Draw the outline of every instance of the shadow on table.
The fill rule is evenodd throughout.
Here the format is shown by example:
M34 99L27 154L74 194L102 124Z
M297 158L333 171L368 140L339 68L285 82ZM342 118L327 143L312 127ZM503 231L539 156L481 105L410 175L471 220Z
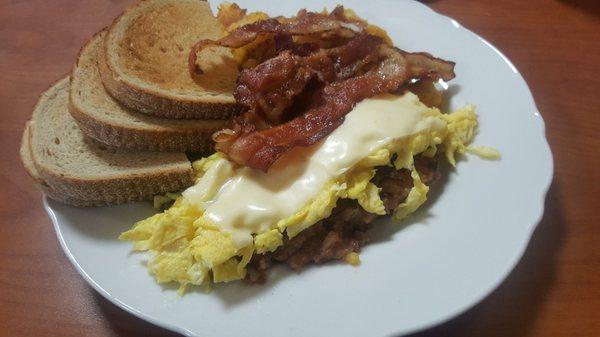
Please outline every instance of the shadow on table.
M97 292L93 291L93 295L96 303L99 308L104 319L110 326L111 330L115 336L133 336L156 337L171 337L182 336L174 332L169 331L149 323L134 316L114 305Z
M565 4L583 12L591 14L595 16L600 16L600 1L596 0L554 0L564 4ZM420 0L423 4L429 5L437 3L442 2L442 0Z
M566 225L560 206L557 202L560 188L555 179L548 193L545 205L545 213L533 235L530 243L522 259L504 282L491 294L479 304L456 318L442 325L408 336L411 337L452 336L526 336L538 314L539 307L555 280L557 257L566 233Z
M600 16L600 1L596 0L557 0L560 2L568 5L578 10L591 14L595 16Z

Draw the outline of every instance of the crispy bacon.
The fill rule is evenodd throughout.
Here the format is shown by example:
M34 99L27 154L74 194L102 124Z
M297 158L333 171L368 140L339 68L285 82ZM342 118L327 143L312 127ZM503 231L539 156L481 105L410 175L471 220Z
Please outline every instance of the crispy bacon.
M260 116L267 122L272 123L276 123L280 122L283 111L292 104L294 97L304 90L305 86L315 75L315 71L309 67L302 65L303 59L287 51L274 58L270 59L254 68L244 70L240 73L234 95L237 102L248 107L251 112Z
M300 57L290 52L285 51L276 56L253 68L243 70L240 74L234 94L237 102L246 106L248 110L264 118L266 122L271 124L282 122L284 111L294 102L294 98L303 91L307 84L313 79L317 79L324 84L349 78L357 74L365 67L375 63L382 58L381 51L383 40L372 35L362 34L340 47L319 51L304 57ZM410 79L429 79L434 80L440 78L448 80L454 77L453 64L424 54L411 54L397 49L407 60Z
M309 146L315 143L330 133L342 123L346 114L351 110L358 101L378 94L397 90L407 79L407 66L406 59L398 52L391 50L388 57L376 68L362 75L326 85L321 92L322 103L308 110L305 114L294 119L287 123L264 130L252 132L239 137L231 143L225 142L217 144L217 149L226 152L233 161L266 172L271 165L284 153L297 146Z
M371 35L368 23L357 18L348 19L343 7L338 7L330 15L300 11L295 17L289 18L282 17L264 20L242 26L219 40L203 40L198 42L191 52L189 60L190 73L193 77L202 73L196 64L197 54L204 48L212 45L230 48L240 48L265 35L270 38L260 40L260 46L251 50L249 57L256 66L241 70L234 93L236 102L247 107L245 114L234 118L232 128L217 132L213 137L216 143L216 149L225 153L233 162L265 171L284 153L298 146L310 146L325 137L343 123L345 115L361 100L383 93L394 92L411 80L451 80L454 76L454 63L440 59L426 53L411 53L392 47L388 37Z
M362 27L352 23L343 21L331 16L318 13L308 12L304 10L299 12L297 16L291 19L280 18L278 19L273 18L259 21L245 25L236 29L226 36L218 40L204 39L195 44L189 55L188 61L188 65L191 75L202 74L202 70L197 64L197 55L203 49L209 46L213 45L230 48L239 48L249 44L256 40L258 36L267 34L295 36L300 35L308 35L329 32L339 30L348 30L357 33L362 32Z
M299 43L294 41L291 35L280 34L274 36L274 50L276 55L284 51L289 51L294 54L300 56L307 56L314 52L318 51L321 47L315 43Z
M282 114L293 102L294 98L303 91L306 85L313 79L326 83L346 79L354 75L367 65L372 63L381 57L379 47L383 44L383 40L377 37L363 34L358 36L342 46L326 50L321 50L304 57L298 56L289 51L285 51L253 68L244 70L240 73L234 95L237 102L246 106L253 112L263 117L270 123L278 123L282 121Z
M237 163L265 171L284 153L297 146L309 146L328 135L343 122L345 115L361 100L382 93L395 91L410 79L440 79L449 80L454 77L453 63L434 58L427 54L412 54L380 44L377 49L377 56L384 59L377 68L355 77L357 64L368 63L364 60L372 57L373 53L369 52L356 53L354 58L340 52L342 47L330 50L328 56L333 56L334 61L322 55L318 59L315 54L304 58L285 53L254 68L244 71L239 80L236 98L239 102L250 107L246 117L235 120L235 132L217 141L217 149L228 154L229 158ZM261 130L263 127L250 127L249 125L262 125L255 112L272 113L266 120L277 121L278 113L293 103L293 98L301 92L308 81L316 72L310 66L301 67L302 62L315 62L315 58L321 61L328 59L337 71L331 79L331 74L323 76L325 83L329 83L316 96L320 98L320 103L310 109L304 114L284 124ZM349 63L354 71L339 71L339 69L347 69ZM348 47L347 51L357 51ZM364 42L358 45L366 46Z
M422 79L437 80L441 79L445 81L449 81L455 77L454 67L456 63L437 58L428 53L421 52L417 53L410 53L397 49L400 53L404 55L407 61L410 77L414 79Z

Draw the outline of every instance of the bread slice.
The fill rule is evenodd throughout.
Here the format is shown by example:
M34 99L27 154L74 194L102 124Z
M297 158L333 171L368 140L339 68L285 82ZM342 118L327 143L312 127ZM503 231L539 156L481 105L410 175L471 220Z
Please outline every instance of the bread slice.
M88 136L100 142L114 147L135 150L194 152L209 151L213 145L211 138L212 133L225 127L227 120L191 120L167 119L151 116L131 110L118 103L106 91L101 81L96 60L103 58L102 48L105 31L101 31L94 36L82 49L74 66L71 77L69 110L83 132Z
M230 51L223 48L212 50L203 55L202 62L205 73L195 79L190 76L187 65L188 56L192 47L198 40L219 38L223 33L221 26L214 17L208 2L199 0L145 0L129 8L113 22L105 38L105 62L99 62L100 72L106 89L112 96L123 104L135 110L154 115L169 118L225 119L240 109L232 95L238 71Z
M126 152L106 147L84 136L74 120L68 112L69 78L63 78L43 94L35 107L29 127L29 145L31 152L31 159L41 180L59 195L86 201L100 201L109 204L151 199L154 195L184 189L193 183L193 174L190 162L184 153L137 152Z
M33 162L31 155L29 143L30 134L29 129L29 121L24 128L19 154L20 155L21 161L26 171L35 182L38 188L39 188L50 198L60 202L77 206L90 206L103 205L102 201L97 203L93 201L81 200L64 195L62 195L57 192L44 181L40 176Z

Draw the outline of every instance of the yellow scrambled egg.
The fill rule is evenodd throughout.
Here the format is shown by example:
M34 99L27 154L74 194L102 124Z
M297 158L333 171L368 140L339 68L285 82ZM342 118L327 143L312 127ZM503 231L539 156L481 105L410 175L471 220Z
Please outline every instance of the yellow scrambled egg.
M440 147L448 160L454 166L456 153L472 152L490 158L499 156L496 150L488 148L468 148L477 127L477 117L473 106L467 106L451 114L442 114L438 109L430 109L428 113L445 121L446 127L434 132L422 132L407 138L392 142L363 159L348 172L328 182L323 190L301 209L291 216L280 220L272 229L253 235L253 244L245 248L237 249L229 233L222 232L203 215L202 211L187 202L183 197L179 197L168 210L136 223L132 229L121 234L120 239L135 241L134 248L141 251L151 251L153 256L148 265L150 271L159 283L178 282L182 293L188 284L208 286L212 282L225 282L245 278L246 266L253 255L273 251L283 244L284 235L291 238L320 220L328 217L340 198L354 198L366 211L376 214L385 214L383 203L379 195L379 188L370 182L378 166L393 165L398 169L411 169L414 185L406 200L393 211L393 218L399 220L407 217L426 201L428 188L421 180L413 164L414 156L421 153L428 156L434 156ZM212 165L224 159L220 153L193 162L198 181ZM345 257L348 263L356 265L360 262L357 254Z

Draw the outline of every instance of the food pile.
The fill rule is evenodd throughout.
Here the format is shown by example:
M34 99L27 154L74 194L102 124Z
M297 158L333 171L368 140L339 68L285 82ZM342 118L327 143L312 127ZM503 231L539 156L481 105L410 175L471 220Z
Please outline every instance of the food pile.
M428 192L442 174L440 161L456 164L455 156L470 152L492 159L499 155L495 150L469 146L477 131L478 119L472 104L451 113L440 111L444 94L436 87L455 78L454 63L423 52L409 52L395 46L385 30L364 20L351 10L339 5L331 11L313 12L304 9L289 17L247 11L232 3L222 3L216 17L205 0L144 0L128 8L112 25L94 35L82 49L71 73L42 95L23 133L21 157L27 171L50 198L76 206L97 206L152 199L161 212L138 222L119 239L134 242L134 249L149 252L148 268L159 283L179 283L181 293L191 284L208 288L214 283L241 280L251 283L266 282L270 268L279 263L298 271L310 264L339 260L358 266L360 249L369 242L368 231L377 219L388 214L395 222L407 218L427 201Z
M216 134L217 150L227 154L228 158L237 163L265 171L284 153L297 146L311 146L329 134L344 121L344 117L356 103L366 98L399 90L403 85L419 80L436 81L440 79L448 81L455 77L454 63L436 58L426 53L409 53L393 46L390 39L383 29L369 24L342 6L338 6L330 13L318 13L302 10L294 17L269 18L263 13L254 13L247 15L237 5L227 4L222 6L218 16L224 24L228 24L228 35L218 40L205 39L198 42L190 52L189 66L192 77L202 73L202 67L197 60L203 49L218 46L234 49L239 57L239 63L244 68L239 75L234 93L236 101L249 109L242 116L234 119L233 128Z
M384 30L361 19L349 9L339 6L332 11L319 13L300 10L296 16L272 18L261 12L247 13L236 4L222 4L217 18L223 24L225 35L218 39L201 39L191 50L188 61L190 77L201 78L210 71L203 63L205 53L224 48L230 49L240 70L233 93L236 101L246 109L242 114L233 118L229 127L214 134L217 153L195 162L196 184L187 190L164 212L142 221L121 235L121 239L135 241L135 249L152 251L154 256L148 265L158 282L179 282L182 292L189 284L207 287L213 282L225 282L242 279L249 283L264 283L271 265L283 262L298 271L311 263L341 260L358 265L360 248L369 241L367 231L379 216L391 214L397 221L407 217L426 201L429 188L440 176L438 161L444 157L454 166L454 155L471 150L485 156L493 153L468 147L476 131L477 121L473 105L450 114L439 112L442 96L433 83L454 79L454 63L436 58L426 53L409 53L394 46ZM365 147L348 140L354 134L373 146ZM331 173L331 163L345 161L340 170ZM380 123L399 123L396 130ZM290 203L299 207L287 209Z

